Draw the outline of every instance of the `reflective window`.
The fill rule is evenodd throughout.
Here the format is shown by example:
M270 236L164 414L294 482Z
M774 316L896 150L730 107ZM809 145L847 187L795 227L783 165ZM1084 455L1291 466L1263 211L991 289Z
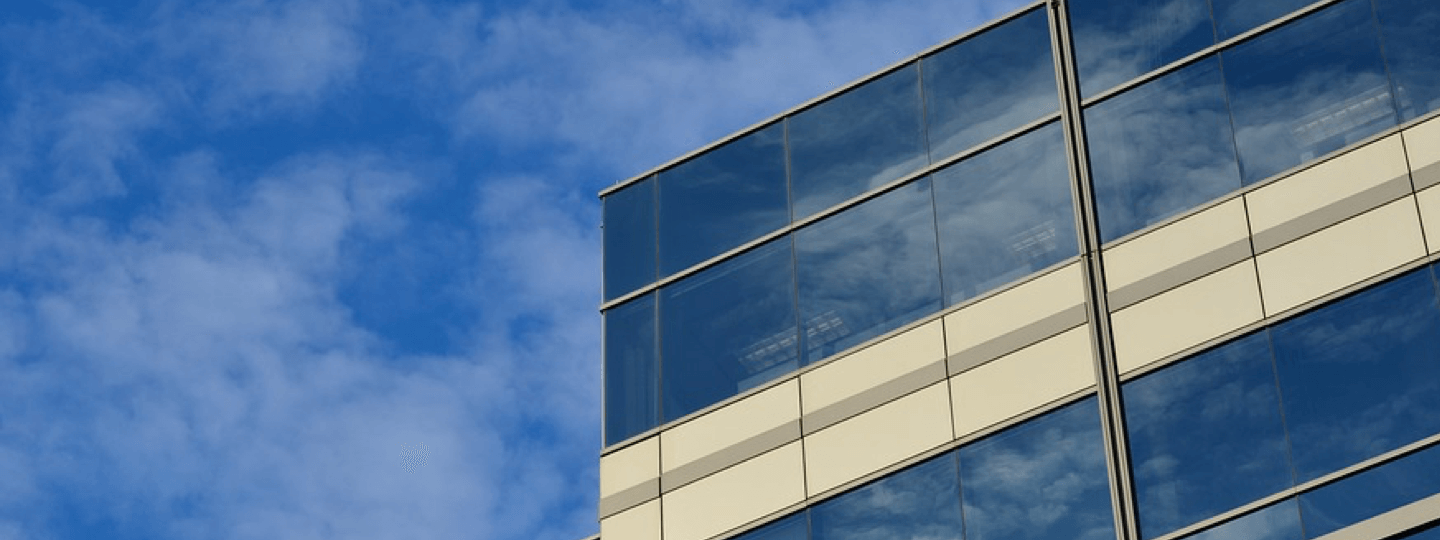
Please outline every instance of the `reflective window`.
M782 238L697 273L661 289L660 305L662 366L662 410L664 421L670 421L790 372L798 367L791 242L789 238Z
M812 507L811 512L812 540L866 540L871 539L940 540L960 540L963 533L954 453L948 453L881 479Z
M1220 41L1234 37L1313 3L1316 0L1210 0L1213 8L1217 32Z
M808 536L808 521L806 512L799 512L788 517L777 520L760 528L736 537L735 540L806 540Z
M1436 295L1429 269L1422 269L1361 292L1274 327L1272 333L1285 413L1299 482L1304 482L1440 432L1440 362L1436 355L1440 348L1440 312L1436 306Z
M1316 538L1427 497L1440 493L1440 446L1436 446L1347 478L1299 496L1307 537Z
M784 156L784 125L778 123L731 142L659 174L659 255L660 275L666 276L708 259L786 225L789 221Z
M1082 96L1092 96L1138 76L1168 64L1215 43L1207 0L1074 0L1068 3L1076 58L1079 70Z
M1047 15L1042 8L1027 14L922 59L931 161L938 161L1059 110Z
M1098 404L1094 398L1088 398L958 450L967 540L1111 540L1115 537Z
M805 341L805 363L813 362L941 309L941 293L932 199L929 179L922 178L794 233L799 294L799 303Z
M1394 85L1401 121L1408 121L1440 108L1440 10L1435 9L1435 0L1374 0L1383 38L1385 55Z
M911 64L830 99L798 114L789 120L789 133L794 219L801 219L908 174L926 164L917 65Z
M655 194L653 177L605 196L603 203L604 296L606 300L617 298L656 280Z
M1110 241L1241 187L1219 61L1212 56L1086 109L1085 118L1092 173L1102 239Z
M1191 536L1184 537L1188 540L1302 540L1303 536L1298 506L1293 498L1285 500Z
M1270 348L1266 334L1261 331L1125 384L1122 388L1126 422L1142 536L1150 539L1208 518L1293 485Z
M1075 231L1069 172L1062 133L1058 123L1049 125L942 170L933 175L946 304L955 304L1078 254L1078 241Z
M605 444L614 444L659 424L658 399L658 366L655 305L654 294L648 294L604 312L605 337L604 382Z
M1350 144L1398 123L1369 0L1347 0L1250 40L1222 53L1243 177L1246 183L1258 181Z

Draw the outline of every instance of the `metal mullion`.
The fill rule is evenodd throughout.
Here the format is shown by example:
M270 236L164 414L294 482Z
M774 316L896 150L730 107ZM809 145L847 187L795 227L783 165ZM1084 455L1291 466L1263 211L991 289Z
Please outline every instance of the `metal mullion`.
M1088 162L1081 96L1066 3L1062 0L1051 0L1052 52L1062 104L1061 115L1066 137L1078 238L1085 275L1085 292L1089 309L1091 339L1107 464L1111 488L1112 510L1118 540L1139 540L1137 513L1125 432L1124 415L1104 278L1100 231L1096 218L1097 212Z

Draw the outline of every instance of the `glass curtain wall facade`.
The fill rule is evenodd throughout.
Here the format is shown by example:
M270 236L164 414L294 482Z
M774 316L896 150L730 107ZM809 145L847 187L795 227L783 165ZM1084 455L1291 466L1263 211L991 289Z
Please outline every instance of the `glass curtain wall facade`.
M648 540L1027 539L1440 539L1440 166L1440 2L1421 0L1043 0L796 109L603 192L604 448L601 453L601 537Z

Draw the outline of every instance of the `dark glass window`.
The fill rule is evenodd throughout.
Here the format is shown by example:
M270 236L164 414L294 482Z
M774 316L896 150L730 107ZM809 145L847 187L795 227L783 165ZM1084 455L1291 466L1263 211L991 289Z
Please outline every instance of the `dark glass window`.
M1094 398L1088 398L962 448L958 451L967 540L1109 540L1115 538L1098 405Z
M661 276L666 276L708 259L786 225L789 221L784 152L784 125L777 123L726 144L659 174L659 263Z
M894 539L961 540L963 533L954 453L948 453L881 479L812 507L811 512L812 540Z
M656 280L655 195L653 177L610 194L603 199L604 299L610 300L624 295Z
M808 521L806 512L799 512L788 517L777 520L760 528L736 537L735 540L808 540Z
M798 220L897 179L924 166L927 161L924 142L917 65L911 64L850 90L797 114L789 120L789 138L792 175L793 217Z
M805 363L813 362L941 309L941 292L930 181L924 177L796 232L795 242L800 311L805 342Z
M1056 86L1047 15L1042 8L1029 13L922 59L928 120L928 132L932 161L941 160L999 135L1058 111L1058 94Z
M1398 123L1369 0L1347 0L1288 24L1221 53L1235 126L1235 136L1244 182L1252 183L1353 143Z
M1427 497L1440 493L1440 446L1436 446L1355 475L1299 496L1306 534L1312 538L1316 538Z
M1210 57L1088 108L1084 114L1102 239L1109 241L1220 196L1241 187L1230 121L1218 59Z
M793 264L791 240L787 237L766 244L662 288L660 302L662 369L662 412L664 420L668 422L790 372L798 367Z
M1180 59L1215 43L1207 0L1072 0L1068 5L1082 94L1088 98L1126 81Z
M1234 37L1311 4L1315 0L1211 0L1216 21L1217 33L1221 41Z
M1078 242L1075 231L1069 172L1062 133L1058 124L1051 124L935 173L933 177L946 305L958 303L1077 254Z
M657 354L655 301L653 292L606 311L604 315L605 339L604 383L605 387L605 444L613 444L658 425L659 419L658 383L658 358Z
M1293 481L1287 456L1286 440L1268 337L1263 331L1229 343L1123 385L1126 424L1143 538L1154 538L1290 487Z
M1429 268L1404 275L1273 327L1272 334L1283 401L1298 481L1304 482L1440 432L1440 328L1440 310L1436 306L1436 294Z
M1282 501L1185 538L1185 540L1303 540L1303 535L1298 506L1293 498Z
M1440 108L1440 12L1434 0L1374 0L1383 38L1384 50L1394 85L1401 121L1408 121Z

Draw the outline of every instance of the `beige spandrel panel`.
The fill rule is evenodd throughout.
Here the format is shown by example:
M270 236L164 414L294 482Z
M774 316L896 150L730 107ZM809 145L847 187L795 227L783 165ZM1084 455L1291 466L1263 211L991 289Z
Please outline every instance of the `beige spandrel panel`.
M1254 262L1247 260L1223 269L1119 311L1112 314L1112 324L1118 367L1122 374L1262 319L1260 296Z
M1355 149L1246 194L1252 232L1256 252L1263 252L1352 216L1408 194L1411 189L1404 145L1398 134Z
M669 490L753 456L798 439L800 435L800 405L799 382L793 379L687 421L660 434L662 489Z
M756 457L725 470L663 495L663 531L665 540L702 540L710 538L800 502L805 498L801 443L797 441ZM614 538L629 539L622 535Z
M814 431L927 385L945 379L944 363L945 355L943 328L941 320L935 320L843 357L835 359L800 376L805 431Z
M1426 255L1414 200L1406 197L1311 235L1259 256L1257 261L1267 314L1277 314Z
M954 373L1015 350L1083 323L1085 319L1085 303L1083 275L1079 262L1064 267L947 315L944 319L947 351L951 360L950 371Z
M938 383L820 431L807 435L805 439L805 456L808 492L811 496L819 494L952 440L949 393L944 382Z
M1095 369L1088 327L1083 325L951 378L950 383L953 397L955 432L958 437L963 437L1094 385Z
M1426 242L1430 253L1440 252L1440 187L1431 187L1417 193L1416 196Z
M601 539L648 540L661 540L661 505L658 499L614 515L600 519Z
M1408 129L1402 133L1417 190L1440 184L1440 118L1435 118Z
M659 496L660 456L659 437L654 436L600 457L600 514L602 518Z
M1237 198L1185 218L1106 250L1104 254L1105 275L1112 310L1121 308L1215 270L1235 263L1251 256L1248 226L1244 200Z

